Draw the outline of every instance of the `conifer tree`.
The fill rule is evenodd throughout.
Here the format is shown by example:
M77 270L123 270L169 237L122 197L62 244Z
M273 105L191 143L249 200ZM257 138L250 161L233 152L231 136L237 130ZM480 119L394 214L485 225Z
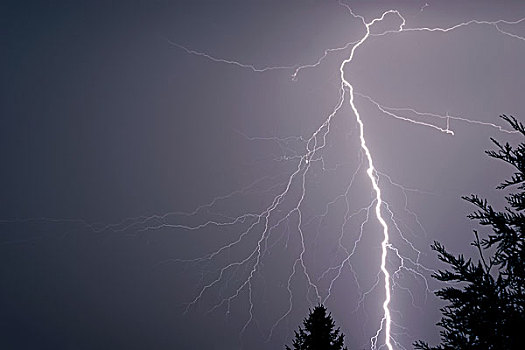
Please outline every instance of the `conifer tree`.
M292 344L293 346L293 350L348 350L344 345L344 334L341 333L339 328L334 329L335 323L332 318L331 314L327 314L326 308L321 304L310 310L309 316L303 320L303 327L299 326L299 331L295 331L295 337ZM287 345L285 350L292 350Z
M478 221L480 225L489 227L492 232L485 234L481 240L478 232L474 231L475 238L471 245L477 250L479 258L475 262L460 255L456 256L448 252L442 244L435 242L432 247L438 253L439 259L449 265L449 270L439 271L433 277L450 285L436 292L437 296L449 303L441 309L443 316L438 324L441 328L441 344L433 348L421 340L414 344L416 349L431 350L512 350L523 349L522 335L525 328L525 150L525 143L521 143L515 148L507 144L503 145L492 139L498 149L485 152L491 157L504 161L515 168L515 173L496 188L503 190L513 188L517 192L508 194L505 198L508 204L504 211L497 211L483 199L475 195L463 198L478 208L469 218ZM525 127L513 117L502 116L515 130L525 136Z

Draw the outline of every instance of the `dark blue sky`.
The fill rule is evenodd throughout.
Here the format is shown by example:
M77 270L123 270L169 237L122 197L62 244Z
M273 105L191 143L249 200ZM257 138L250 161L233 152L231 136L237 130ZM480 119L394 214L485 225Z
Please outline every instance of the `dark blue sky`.
M372 210L367 214L373 195L360 148L356 117L346 101L331 121L325 144L306 171L308 140L330 115L340 98L339 67L352 48L331 52L317 67L301 69L294 81L294 68L280 68L259 72L244 67L296 67L316 63L326 50L362 39L366 27L335 1L165 1L100 1L80 2L4 1L0 6L0 160L0 348L5 349L39 348L44 349L270 349L291 343L293 331L320 298L326 305L345 334L350 349L366 348L379 326L384 289L378 278L382 232ZM393 272L405 265L393 279L392 309L394 338L407 348L415 338L437 342L440 303L431 292L440 286L430 278L431 270L441 267L428 245L437 239L456 252L475 253L468 244L475 226L464 217L473 209L459 197L475 192L501 206L504 196L493 188L513 171L483 154L492 138L517 143L517 136L502 131L490 124L505 125L497 116L504 113L523 119L523 92L525 88L525 21L515 24L470 24L447 32L413 31L372 36L356 50L354 58L344 69L345 77L354 87L359 110L384 197L393 216L384 208L394 244L405 261L389 251L388 268ZM406 28L447 28L467 21L515 21L525 17L525 5L520 1L427 1L399 1L348 1L354 12L369 21L389 9L398 9L406 20ZM376 34L399 29L400 17L392 14L371 29ZM446 114L454 137L435 128L446 128ZM388 109L392 114L383 113L367 96ZM209 55L190 54L177 45ZM344 262L354 246L355 254Z

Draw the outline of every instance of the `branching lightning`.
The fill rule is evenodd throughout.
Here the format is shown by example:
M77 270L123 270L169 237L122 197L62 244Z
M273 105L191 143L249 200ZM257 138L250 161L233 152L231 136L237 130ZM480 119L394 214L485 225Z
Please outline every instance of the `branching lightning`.
M501 132L510 133L514 132L493 123L479 121L463 117L426 112L422 112L410 107L388 107L381 104L371 97L355 91L354 86L345 76L344 67L352 62L357 50L369 37L383 36L396 33L420 31L446 33L470 25L491 25L500 33L519 40L525 40L525 38L500 29L501 24L514 25L525 20L509 21L483 21L473 20L455 25L448 28L405 28L407 22L398 10L386 10L382 15L367 22L364 17L356 14L348 4L338 1L353 17L361 21L365 29L365 33L361 39L346 44L338 48L326 49L315 63L290 67L282 66L258 68L253 65L213 57L207 54L191 50L174 43L189 53L205 57L213 61L232 64L258 72L280 69L293 69L292 79L296 80L301 70L318 67L330 52L343 51L351 47L349 55L339 66L341 84L339 101L325 121L306 142L307 153L293 157L300 160L295 172L290 176L285 190L276 197L272 204L259 218L264 217L265 225L256 247L250 256L243 261L231 264L222 269L218 278L204 287L190 305L196 304L206 290L221 280L224 271L237 264L243 264L255 255L256 261L247 279L232 297L226 299L229 304L233 298L237 297L241 289L248 285L250 298L249 319L243 328L243 332L253 318L253 310L251 281L260 261L261 242L268 239L270 231L295 214L298 216L297 230L301 239L301 251L294 263L292 271L287 281L287 287L289 298L289 307L271 328L268 337L270 339L276 326L292 312L292 298L291 281L297 272L298 263L307 280L309 287L315 291L316 299L325 302L330 297L333 284L340 277L344 266L348 265L354 275L355 282L359 285L355 272L349 262L362 238L364 225L368 222L370 209L374 207L375 217L382 227L383 237L381 244L381 252L380 269L384 286L383 315L378 329L370 339L371 350L377 349L383 346L390 350L404 347L392 337L392 317L390 308L392 283L397 284L393 278L403 270L409 271L424 281L427 292L430 292L426 278L420 271L433 272L419 263L420 252L403 234L388 204L384 202L379 184L380 173L375 168L372 155L366 141L364 122L355 103L356 96L364 99L376 106L383 114L398 120L430 128L449 135L454 135L454 131L450 129L450 120L494 128ZM302 218L301 205L305 197L305 179L312 162L323 161L322 157L316 159L316 155L326 144L326 137L330 130L330 122L347 100L356 119L359 130L360 147L368 166L366 170L374 195L370 205L352 214L349 214L348 193L361 166L355 171L344 195L340 195L346 200L346 209L339 239L339 247L347 255L341 262L329 268L322 273L317 282L335 272L330 281L326 296L322 299L315 282L308 273L303 257L306 249L302 227ZM297 205L273 226L268 227L268 218L283 197L287 195L292 183L296 178L300 179L302 190ZM350 251L342 243L344 228L350 219L362 212L366 212L366 219L361 222L360 234ZM417 255L415 260L403 256L398 249L391 244L389 226L383 214L383 208L390 214L390 221L402 239ZM371 28L375 23L383 21L387 15L397 16L402 21L397 29L375 34L371 34ZM401 262L392 274L387 267L389 252L395 255ZM405 210L415 217L420 227L425 231L416 214L409 210L407 205L406 188L392 182L388 175L383 174L391 184L402 188L405 196ZM242 232L239 240L222 248L209 256L211 257L239 242L249 230ZM363 302L366 295L379 284L379 277L373 286L361 296L359 306ZM384 333L384 345L377 347L380 334ZM426 116L436 120L438 124L425 121ZM414 299L411 290L398 285L399 288L405 290ZM286 143L287 139L276 139L281 145ZM330 205L336 202L338 198L327 204L326 214ZM419 11L421 12L430 5L426 3ZM407 331L400 326L396 325L403 332ZM241 218L235 218L232 224Z
M335 285L342 277L347 267L361 294L354 312L363 306L366 300L376 288L382 287L381 318L373 333L367 335L371 349L405 349L396 337L409 331L394 321L397 311L392 306L394 290L403 291L411 297L413 306L417 307L411 290L400 283L398 277L405 272L424 282L426 296L431 292L426 276L434 271L420 263L421 252L405 233L408 226L396 217L393 207L384 196L381 189L388 185L402 191L405 201L403 210L414 219L419 230L427 234L416 213L408 208L407 192L416 192L428 195L433 194L396 183L387 174L380 171L374 166L374 158L367 142L364 118L356 104L356 99L373 105L386 117L451 136L456 135L450 127L458 123L489 128L505 133L514 133L497 124L480 121L462 116L422 111L411 106L401 107L385 106L373 97L360 93L352 81L345 76L345 68L353 63L356 53L369 38L400 34L407 32L449 33L471 25L491 26L500 34L523 42L525 38L501 28L505 25L511 26L524 22L525 18L514 21L489 21L471 20L446 28L406 27L407 22L399 10L389 10L369 21L353 11L352 7L341 0L338 4L363 26L364 33L361 39L350 41L339 47L326 49L313 63L299 65L261 66L213 56L169 40L170 44L189 54L222 64L226 64L260 73L271 71L290 71L292 80L298 80L302 70L318 68L328 56L335 52L348 53L339 66L339 93L335 105L318 128L308 136L291 136L286 138L249 136L239 131L242 136L253 142L277 142L283 154L275 160L293 163L292 171L270 177L261 177L245 187L231 193L217 197L187 213L173 212L157 215L128 218L111 225L93 224L77 220L71 220L86 226L94 232L143 232L167 229L198 232L211 227L237 231L235 238L212 251L199 257L167 259L158 265L167 263L190 264L207 271L197 292L185 305L185 312L190 312L210 293L222 284L226 284L207 311L211 313L225 308L225 315L230 315L232 303L246 292L248 304L246 319L241 329L241 336L256 320L255 283L264 266L264 260L271 252L272 248L280 242L287 248L290 240L295 236L299 246L284 284L288 298L286 308L266 331L265 338L271 341L278 326L288 318L294 307L293 280L304 276L307 288L306 297L310 303L326 302L332 297ZM304 205L308 192L308 180L315 165L326 171L324 156L334 119L345 111L345 106L350 108L356 123L360 149L356 154L359 164L345 184L345 191L327 203L323 212L308 218L304 216ZM317 225L316 235L320 235L320 227L331 209L339 202L343 203L344 212L337 236L337 250L328 266L316 276L305 258L309 248L304 228ZM375 282L371 285L361 285L352 261L364 236L364 227L374 220L381 226L380 256ZM231 215L223 215L214 210L220 203L247 194L267 195L271 198L262 210ZM350 194L363 167L366 171L370 195L365 205L354 210L349 203ZM395 16L400 22L398 28L372 34L373 25L384 20L387 16ZM346 227L352 223L358 226L358 233L350 246L345 241ZM228 254L235 249L243 250L239 257L233 258ZM407 249L408 254L392 242L394 237ZM29 219L56 222L61 219ZM420 13L431 5L427 3L420 8ZM281 235L276 237L278 229L282 229ZM249 249L239 249L244 243ZM204 220L193 220L205 216Z

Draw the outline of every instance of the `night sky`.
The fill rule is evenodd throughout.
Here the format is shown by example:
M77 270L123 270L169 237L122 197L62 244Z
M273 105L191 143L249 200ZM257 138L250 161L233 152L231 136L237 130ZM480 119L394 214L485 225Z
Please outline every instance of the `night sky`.
M350 87L341 88L340 66L366 32L366 25L389 9L399 10L370 26L370 36L355 49L353 59L342 68L344 77L351 85L384 202L381 210L391 233L386 265L390 275L393 349L410 349L413 341L421 338L435 344L439 339L440 302L432 292L442 286L429 276L442 267L429 245L437 239L453 252L476 256L470 244L476 224L465 217L475 209L460 198L475 192L502 209L505 194L494 188L513 170L483 153L492 148L491 137L514 144L521 141L498 116L505 113L524 121L525 59L525 14L524 1L336 1L322 0L250 1L3 1L0 6L0 349L283 349L311 307L323 301L344 333L349 350L368 348L381 323L385 290L380 266L383 231L375 215L376 194L366 173L369 163L361 147L359 125L350 104ZM383 330L377 340L377 348L386 349Z

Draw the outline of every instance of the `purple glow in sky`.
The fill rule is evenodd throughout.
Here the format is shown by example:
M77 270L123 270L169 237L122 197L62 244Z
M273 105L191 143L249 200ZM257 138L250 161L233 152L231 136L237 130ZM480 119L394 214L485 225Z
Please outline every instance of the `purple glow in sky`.
M513 143L520 139L497 116L504 113L522 119L525 80L525 5L518 1L450 1L428 2L408 1L224 1L73 5L7 5L2 24L6 28L1 132L3 164L0 233L2 334L7 349L34 346L83 348L282 349L313 305L324 302L343 332L349 349L410 349L416 339L438 342L441 303L432 292L442 286L429 276L442 266L428 246L436 239L455 252L476 256L470 244L474 224L465 217L473 208L459 198L475 192L501 208L504 194L494 188L512 169L487 158L483 151L491 148L490 137Z

